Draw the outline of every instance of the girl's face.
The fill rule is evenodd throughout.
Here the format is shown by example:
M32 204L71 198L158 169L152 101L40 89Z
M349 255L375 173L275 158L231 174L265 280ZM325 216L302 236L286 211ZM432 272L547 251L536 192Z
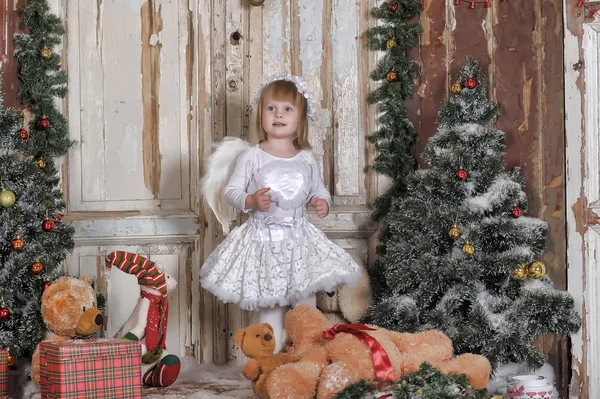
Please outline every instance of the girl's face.
M283 139L288 138L292 141L296 136L298 125L299 112L295 105L288 101L279 101L275 100L270 96L266 96L263 101L262 114L261 118L262 126L267 135L267 139L272 138Z

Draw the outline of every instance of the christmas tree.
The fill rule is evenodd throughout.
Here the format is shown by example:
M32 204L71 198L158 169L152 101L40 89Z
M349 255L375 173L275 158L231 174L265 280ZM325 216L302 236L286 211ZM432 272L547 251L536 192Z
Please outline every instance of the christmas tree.
M581 321L570 294L555 289L539 259L545 250L547 225L544 221L523 215L527 212L527 200L519 170L506 171L502 152L505 147L505 134L494 127L499 107L488 99L482 73L476 61L468 58L452 88L454 94L442 103L438 116L438 130L428 143L423 157L431 168L412 172L407 179L408 193L396 201L386 217L389 237L377 266L386 286L386 290L379 290L362 321L398 331L411 332L430 329L441 329L452 339L456 354L471 352L486 356L494 366L509 362L523 363L531 367L540 367L544 361L544 355L533 348L532 343L538 335L548 333L574 334L580 327Z
M0 180L2 192L0 198L0 348L10 350L12 364L19 355L31 356L38 342L43 338L46 331L40 312L40 299L43 291L61 272L61 264L74 246L74 229L60 219L65 207L63 194L59 188L59 172L53 158L67 153L70 144L66 120L56 107L55 96L62 97L66 94L66 76L60 69L60 55L53 52L53 48L60 43L64 30L58 17L49 13L49 8L46 0L30 0L22 10L22 22L32 33L15 36L15 43L18 48L14 55L21 65L19 77L21 86L17 96L26 108L26 112L0 107ZM29 125L24 127L25 115L30 120Z
M408 118L408 112L405 101L413 96L413 79L417 70L417 64L408 58L407 51L415 45L422 30L421 25L408 22L419 14L422 7L420 0L397 0L389 2L384 2L379 6L372 9L372 16L379 20L379 24L366 31L367 49L375 51L385 51L376 68L371 74L371 79L384 82L369 94L368 102L372 104L378 104L379 120L379 129L369 136L369 140L374 144L376 155L372 168L378 173L390 177L390 186L386 193L380 196L375 200L373 217L377 220L384 218L390 208L393 199L402 195L406 188L406 174L415 169L417 164L412 152L417 136L414 126ZM385 241L385 227L380 239Z

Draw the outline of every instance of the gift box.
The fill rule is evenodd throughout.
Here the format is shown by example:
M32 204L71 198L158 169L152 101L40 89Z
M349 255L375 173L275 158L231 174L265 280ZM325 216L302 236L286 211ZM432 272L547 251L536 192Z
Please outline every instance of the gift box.
M0 399L8 398L8 350L0 350Z
M119 339L106 339L104 340L72 340L60 342L54 342L48 341L40 343L40 381L41 399L133 399L141 398L141 345L137 342Z

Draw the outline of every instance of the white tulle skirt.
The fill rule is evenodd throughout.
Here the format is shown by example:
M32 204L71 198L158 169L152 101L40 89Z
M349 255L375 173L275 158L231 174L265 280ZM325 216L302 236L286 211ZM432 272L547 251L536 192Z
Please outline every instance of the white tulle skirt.
M362 269L344 249L329 240L323 232L318 229L304 218L264 221L250 217L244 224L232 230L224 240L209 256L201 269L200 278L202 287L223 301L238 304L242 309L249 310L268 307L292 305L319 291L333 291L341 285L356 286L362 275Z

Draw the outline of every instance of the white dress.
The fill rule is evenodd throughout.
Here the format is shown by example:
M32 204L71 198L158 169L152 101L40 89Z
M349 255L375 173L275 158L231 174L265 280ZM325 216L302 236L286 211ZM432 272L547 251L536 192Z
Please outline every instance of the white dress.
M233 229L218 247L211 253L202 267L200 275L202 287L223 301L235 303L245 310L268 307L292 305L318 291L332 291L341 285L355 286L361 278L362 269L344 249L329 240L326 235L306 219L306 208L312 198L322 198L331 204L331 197L323 183L316 158L311 151L304 150L291 158L278 158L264 151L256 145L249 148L237 159L235 168L224 192L225 199L233 208L244 210L246 196L264 187L270 187L271 205L267 212L250 211L248 220L240 226Z

